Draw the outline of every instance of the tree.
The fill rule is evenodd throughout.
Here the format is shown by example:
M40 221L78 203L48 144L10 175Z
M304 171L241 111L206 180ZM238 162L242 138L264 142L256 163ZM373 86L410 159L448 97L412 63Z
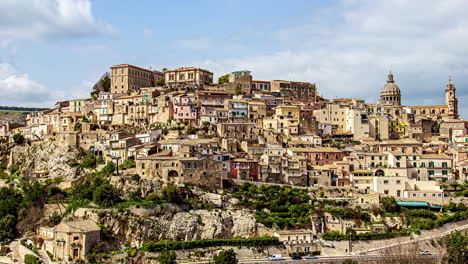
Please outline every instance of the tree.
M105 207L109 207L114 205L114 204L118 202L119 198L118 194L114 187L110 184L108 183L104 183L106 184L101 185L95 189L92 196L93 196L93 201L97 204Z
M173 251L168 251L166 250L161 252L158 258L159 263L162 264L176 264L176 253Z
M15 235L16 217L10 214L0 219L0 241L10 240L14 238Z
M171 203L178 203L181 201L179 188L176 186L171 184L169 185L164 186L161 192L161 198Z
M169 69L166 68L162 68L162 72L165 72Z
M24 142L24 136L22 134L18 133L17 132L14 136L13 134L13 139L14 143L18 144L19 145L23 144Z
M444 257L445 262L451 264L461 264L468 263L468 234L459 232L455 232L450 234L447 238L445 242L447 252L447 256Z
M242 89L239 83L236 87L235 92L236 95L240 95L242 93Z
M220 76L218 79L218 84L220 85L225 83L229 81L229 74L227 74Z
M96 100L98 95L99 95L100 91L98 90L94 91L93 90L90 94L91 98L94 100Z
M164 79L159 79L161 80L156 81L156 85L159 86L163 86L165 83Z
M92 153L90 153L85 156L84 157L82 161L80 166L83 168L87 168L92 169L96 167L97 160L95 155Z
M218 254L213 257L213 263L216 264L237 264L238 262L237 254L235 253L233 249L228 249L230 250L226 250L222 251Z
M397 200L393 197L383 197L381 201L383 208L386 212L391 213L399 212L400 210L400 208L396 201Z
M111 85L111 81L109 77L106 75L101 81L101 86L103 91L105 92L109 92L110 90Z

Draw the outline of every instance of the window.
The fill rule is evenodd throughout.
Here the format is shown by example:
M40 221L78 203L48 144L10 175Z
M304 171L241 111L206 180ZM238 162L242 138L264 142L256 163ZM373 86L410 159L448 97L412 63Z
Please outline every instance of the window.
M396 184L401 184L401 180L396 180Z
M448 166L447 162L442 162L442 168L448 168Z
M73 241L75 241L79 240L79 237L78 236L74 236L73 239Z
M400 168L400 162L396 162L396 167L399 168Z
M389 184L389 181L388 180L384 180L383 183L385 184Z
M389 194L389 190L384 190L384 194L388 195Z
M434 168L434 162L430 161L432 162L429 162L429 166L430 168Z
M434 176L435 175L434 170L429 170L429 174L430 176Z
M448 175L448 171L446 170L442 170L442 175L447 176Z
M400 197L401 195L401 190L397 190L397 197Z

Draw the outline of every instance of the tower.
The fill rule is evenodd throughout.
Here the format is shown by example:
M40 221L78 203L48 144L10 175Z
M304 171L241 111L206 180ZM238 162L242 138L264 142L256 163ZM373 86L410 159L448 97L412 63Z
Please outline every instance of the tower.
M459 118L458 109L458 100L456 97L456 89L453 82L452 81L450 77L449 80L446 86L445 92L446 100L446 104L448 108L448 117L452 119L457 119Z

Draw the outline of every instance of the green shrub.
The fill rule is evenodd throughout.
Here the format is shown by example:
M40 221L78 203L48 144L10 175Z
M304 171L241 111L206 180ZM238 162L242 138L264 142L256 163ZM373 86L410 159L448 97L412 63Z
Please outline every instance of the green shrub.
M125 169L134 168L136 167L136 162L133 160L128 160L119 165L120 170L121 169Z
M25 255L24 259L24 263L27 264L41 264L42 262L39 258L33 255L28 254L26 255Z
M213 264L237 264L238 262L237 254L235 253L233 249L228 249L230 250L224 250L217 254L213 257Z
M170 184L165 186L164 186L161 192L161 197L164 201L165 200L170 203L180 203L181 201L181 196L179 188L177 186Z
M96 167L97 161L96 156L92 153L88 153L90 154L85 155L80 165L80 167L84 168L93 169Z
M261 247L275 245L280 245L278 238L274 237L256 237L258 238L242 239L216 239L206 240L184 241L169 241L149 242L145 242L143 245L142 250L148 252L159 252L165 250L165 249L170 250L201 248L211 247L218 246L232 246L239 247L243 246L250 247Z
M436 215L432 212L428 210L422 209L413 209L408 211L408 215L411 217L418 217L422 218L435 219L436 217Z
M176 264L176 253L173 251L169 251L165 250L163 251L162 251L158 258L159 263L162 264Z

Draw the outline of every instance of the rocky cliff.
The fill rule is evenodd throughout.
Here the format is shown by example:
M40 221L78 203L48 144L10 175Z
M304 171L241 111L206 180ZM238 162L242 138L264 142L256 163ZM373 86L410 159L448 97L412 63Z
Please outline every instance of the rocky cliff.
M141 208L133 207L124 210L110 209L78 209L75 213L75 217L83 219L89 218L105 226L120 242L133 246L140 246L147 241L172 240L226 239L235 237L248 238L269 234L271 235L271 232L261 224L256 223L253 213L247 210L223 210L219 209L211 210L192 210L188 211L184 208L171 204L162 204Z
M71 167L70 164L78 160L78 150L65 146L57 144L55 141L49 140L44 140L43 142L31 146L27 145L19 146L15 146L11 151L10 160L9 164L15 164L21 171L25 172L37 170L48 170L49 176L53 178L61 177L65 179L72 179L77 177L78 168Z

